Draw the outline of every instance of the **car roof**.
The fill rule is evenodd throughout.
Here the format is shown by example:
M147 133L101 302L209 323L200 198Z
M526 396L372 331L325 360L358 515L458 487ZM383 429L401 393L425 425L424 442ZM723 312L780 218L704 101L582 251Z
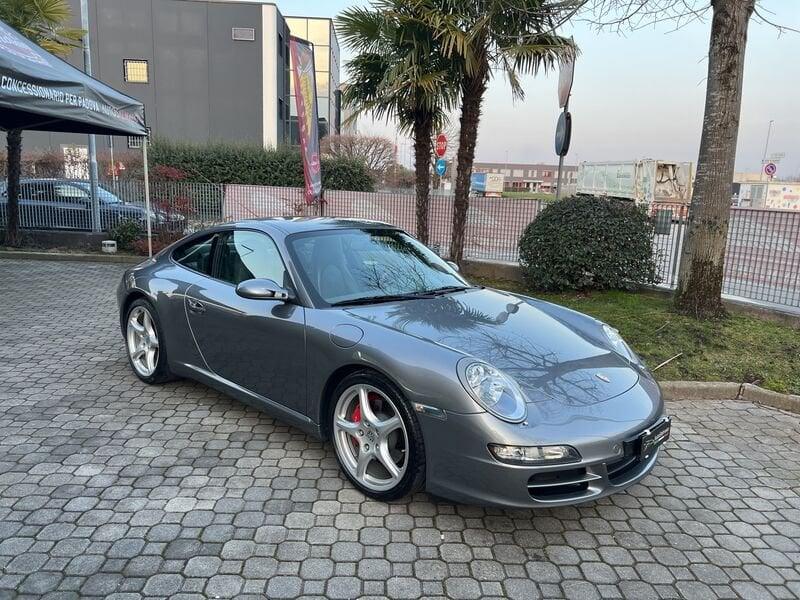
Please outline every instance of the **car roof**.
M303 232L361 228L398 229L394 226L383 222L361 219L322 217L274 217L260 219L244 220L229 224L238 227L245 227L261 229L265 231L278 231L286 235Z

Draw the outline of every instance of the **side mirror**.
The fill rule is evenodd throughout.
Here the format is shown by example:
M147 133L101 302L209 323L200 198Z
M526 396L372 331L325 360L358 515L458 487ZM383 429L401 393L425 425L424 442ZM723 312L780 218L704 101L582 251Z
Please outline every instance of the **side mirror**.
M290 296L289 292L270 279L253 279L244 281L237 285L236 292L239 296L246 298L260 300L272 300L285 301L289 300Z
M447 260L447 264L457 272L460 272L460 268L456 262Z

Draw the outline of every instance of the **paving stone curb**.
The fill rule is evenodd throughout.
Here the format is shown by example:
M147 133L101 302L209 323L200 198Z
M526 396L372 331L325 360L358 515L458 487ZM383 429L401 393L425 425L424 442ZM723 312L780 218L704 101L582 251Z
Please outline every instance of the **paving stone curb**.
M26 251L0 251L0 258L20 260L36 260L59 261L84 262L112 263L137 264L145 260L144 257L121 254L67 253Z
M726 382L665 381L659 383L664 400L741 400L800 414L800 395L784 394L764 389L753 384L746 383L742 384Z

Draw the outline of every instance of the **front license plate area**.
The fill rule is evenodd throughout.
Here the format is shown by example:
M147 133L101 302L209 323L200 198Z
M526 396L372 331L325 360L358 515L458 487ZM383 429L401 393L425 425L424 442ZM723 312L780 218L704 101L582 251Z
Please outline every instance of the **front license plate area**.
M639 457L643 460L650 457L656 449L669 439L671 431L671 419L667 416L650 428L642 433L636 441L636 448L638 451Z

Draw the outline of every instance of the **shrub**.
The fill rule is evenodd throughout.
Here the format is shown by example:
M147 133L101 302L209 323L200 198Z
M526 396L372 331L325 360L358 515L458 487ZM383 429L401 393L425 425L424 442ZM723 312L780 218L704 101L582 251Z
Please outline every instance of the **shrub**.
M182 233L165 231L153 232L151 239L152 250L153 256L169 245L183 237ZM137 255L148 256L148 242L146 236L136 239L133 243L133 250Z
M643 284L656 283L658 278L652 244L653 223L643 208L621 200L581 196L575 196L548 204L526 229L519 243L520 261L527 283L533 287L547 291L576 290L633 289Z
M305 187L301 154L297 148L265 149L256 145L239 145L224 143L201 145L157 139L151 144L149 156L154 169L171 168L186 175L184 181L225 184L243 184L288 187ZM373 191L374 183L368 169L364 163L354 159L327 157L322 159L323 186L327 189L336 189L358 191Z
M141 225L137 221L129 219L123 219L116 224L110 231L112 239L116 241L118 248L122 250L130 251L134 249L134 243L142 236L143 232Z

